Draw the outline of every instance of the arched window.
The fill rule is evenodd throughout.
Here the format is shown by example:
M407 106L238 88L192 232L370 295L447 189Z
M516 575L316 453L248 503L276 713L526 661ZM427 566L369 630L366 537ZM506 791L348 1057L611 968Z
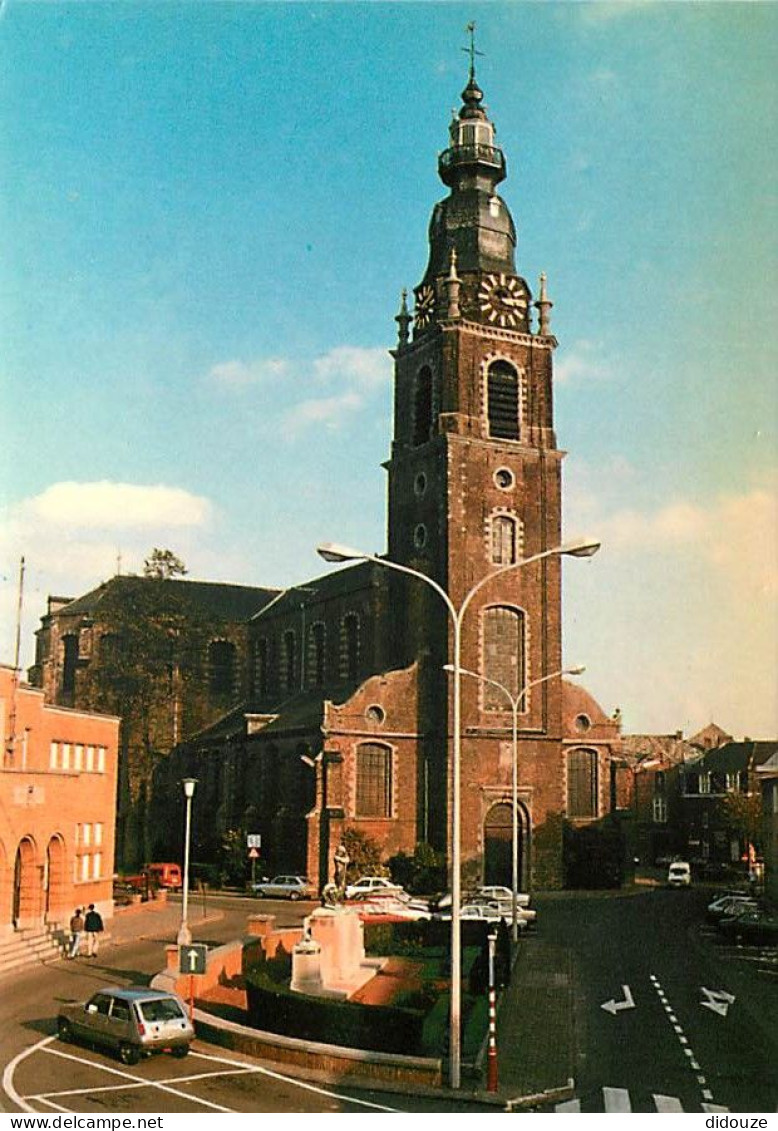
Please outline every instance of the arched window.
M525 616L522 610L508 606L493 606L484 610L482 619L483 643L483 676L498 683L514 696L518 695L526 684L525 631ZM485 710L510 710L510 705L505 694L491 684L483 683L483 705ZM521 706L526 710L526 702Z
M345 680L352 681L358 679L359 669L359 618L357 614L351 613L343 617L341 633L341 675Z
M389 818L392 814L392 748L376 743L363 743L356 748L356 783L355 816L360 817Z
M284 686L287 691L295 690L296 686L297 653L296 644L296 637L294 631L289 630L284 633L283 641L284 655Z
M424 366L415 376L414 392L413 445L418 446L427 442L430 438L432 426L432 371L428 366Z
M325 624L318 622L311 626L309 634L308 669L308 680L311 686L318 687L324 685L326 672L325 661L326 656L325 649Z
M572 818L592 818L598 816L597 793L597 752L590 749L572 749L567 756L567 815Z
M252 692L258 696L264 696L269 690L269 641L263 637L254 643L252 653Z
M519 440L519 380L517 371L506 361L496 360L489 366L487 378L487 401L488 429L490 437L495 438L513 440Z
M235 645L223 639L210 642L208 655L209 663L209 686L211 694L215 696L223 696L231 694L234 688L235 670Z
M519 539L518 535L519 527L516 519L508 515L499 514L492 517L491 524L491 560L493 564L500 565L512 564L516 562L519 545Z

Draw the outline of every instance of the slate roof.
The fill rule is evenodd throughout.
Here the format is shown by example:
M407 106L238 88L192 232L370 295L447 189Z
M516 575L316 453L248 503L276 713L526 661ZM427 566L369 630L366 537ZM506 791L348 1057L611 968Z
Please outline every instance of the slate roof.
M744 741L742 742L732 742L708 752L697 764L702 772L711 772L732 773L764 764L770 757L778 751L778 741Z
M129 575L125 576L120 575L109 580L88 593L74 600L60 610L58 614L68 616L99 615L100 604L109 594L113 600L137 591L139 587L152 585L163 586L168 593L189 612L229 621L245 621L258 612L276 596L279 590L224 583L169 579L161 580Z

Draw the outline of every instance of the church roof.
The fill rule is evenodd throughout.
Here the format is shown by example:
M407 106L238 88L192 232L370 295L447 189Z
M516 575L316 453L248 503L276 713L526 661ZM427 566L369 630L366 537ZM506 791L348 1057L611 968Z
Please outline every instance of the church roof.
M279 591L275 589L260 588L227 583L193 581L174 578L164 580L128 575L119 575L103 583L95 589L71 602L58 611L63 615L71 616L99 615L101 604L109 597L113 600L131 597L145 586L164 586L164 592L187 611L193 614L208 615L222 620L245 621L265 606Z
M765 764L778 750L778 741L745 741L741 742L731 742L707 752L698 764L700 769L705 772L734 773L745 769L749 769Z

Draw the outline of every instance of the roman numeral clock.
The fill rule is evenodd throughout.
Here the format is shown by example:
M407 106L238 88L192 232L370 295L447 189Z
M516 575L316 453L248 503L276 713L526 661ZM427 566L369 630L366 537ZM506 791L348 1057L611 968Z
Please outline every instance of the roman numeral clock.
M528 293L524 281L514 275L492 273L484 276L481 281L478 293L478 303L482 314L489 323L504 328L523 329L526 325L528 302Z

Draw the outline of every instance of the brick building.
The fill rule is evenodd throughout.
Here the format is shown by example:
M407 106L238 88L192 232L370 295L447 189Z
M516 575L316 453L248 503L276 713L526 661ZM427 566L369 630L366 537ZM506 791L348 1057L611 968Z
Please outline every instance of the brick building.
M4 741L3 761L0 773L0 939L15 929L67 923L75 907L94 903L105 917L112 915L115 808L119 719L45 704L43 692L18 681L12 668L0 668L0 726Z
M481 679L462 679L461 844L465 878L505 883L510 878L512 715L509 701L494 681L521 700L518 733L519 873L525 885L561 885L563 832L567 817L578 827L603 818L610 806L610 761L619 744L619 723L561 679L561 558L554 552L562 540L562 459L553 423L551 303L542 275L537 301L516 266L516 232L511 213L497 189L507 173L472 69L437 170L449 193L431 211L428 259L410 310L404 293L396 324L393 434L388 462L388 562L423 574L467 612L462 621L461 664ZM262 833L264 868L306 871L322 883L328 876L334 849L346 829L359 829L380 844L385 857L423 841L448 850L451 818L451 686L442 666L452 659L452 622L434 587L376 560L313 579L262 601L246 619L243 697L211 719L168 757L155 760L148 826L160 840L150 847L168 857L177 846L177 825L158 819L182 775L198 777L193 826L195 853L207 856L227 828ZM53 639L42 650L51 663L57 649ZM547 554L514 570L503 568Z

